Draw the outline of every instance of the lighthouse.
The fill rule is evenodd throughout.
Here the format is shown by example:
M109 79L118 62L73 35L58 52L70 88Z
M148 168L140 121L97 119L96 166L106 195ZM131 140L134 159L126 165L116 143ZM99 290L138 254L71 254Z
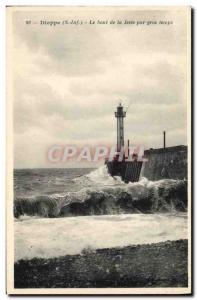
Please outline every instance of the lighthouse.
M108 173L112 176L119 176L125 183L132 182L138 182L141 175L151 180L158 180L166 178L174 179L178 179L185 180L187 177L187 146L182 145L178 146L170 147L166 147L166 131L163 132L163 148L145 150L143 157L139 156L131 151L129 151L129 139L128 142L128 158L125 154L124 143L124 119L126 116L126 112L120 102L115 112L115 116L117 119L117 153L112 157L106 158L105 163L107 167ZM124 154L122 157L122 153Z
M117 111L115 112L115 116L117 119L117 152L121 151L124 147L124 118L126 117L126 113L123 109L123 107L121 103L120 103L118 107L117 106Z
M127 183L130 182L137 182L139 179L142 165L142 161L138 161L134 155L133 155L131 161L130 159L129 161L124 152L123 160L119 160L119 158L124 151L124 119L126 116L126 112L123 107L121 103L117 106L117 111L115 111L115 116L117 119L117 154L113 157L112 161L111 159L106 159L105 163L106 163L108 171L111 176L120 176L123 181ZM129 140L128 142L128 149L129 147ZM128 150L128 154L129 156L129 152Z

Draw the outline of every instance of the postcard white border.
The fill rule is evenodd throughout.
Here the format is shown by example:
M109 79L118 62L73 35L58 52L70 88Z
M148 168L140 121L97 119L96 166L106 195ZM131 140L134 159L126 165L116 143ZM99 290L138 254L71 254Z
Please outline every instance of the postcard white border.
M12 13L15 11L37 11L35 10L42 11L50 10L52 11L65 8L80 11L86 11L94 9L101 10L145 10L181 10L186 11L188 19L188 39L187 43L188 51L188 67L187 78L188 82L187 91L187 97L188 139L188 199L191 199L191 118L191 7L187 6L106 6L41 6L31 6L15 6L7 7L6 30L6 47L7 51L6 68L6 88L7 110L6 109L7 120L6 124L7 130L6 148L7 153L6 164L6 181L7 233L7 294L12 295L16 294L21 295L45 295L49 294L58 295L114 295L154 294L160 295L167 294L171 295L176 294L191 294L191 211L191 201L188 201L188 233L189 254L188 258L189 284L187 288L71 288L73 289L67 288L56 289L52 288L48 289L44 288L30 289L18 289L14 288L14 228L13 205L13 105L12 101L13 97L12 85L11 81L12 75L12 31Z

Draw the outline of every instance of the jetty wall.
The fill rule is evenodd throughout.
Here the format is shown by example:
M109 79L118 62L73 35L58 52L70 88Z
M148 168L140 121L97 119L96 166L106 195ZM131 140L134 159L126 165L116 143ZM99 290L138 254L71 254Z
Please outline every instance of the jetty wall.
M171 179L187 179L187 146L182 145L178 146L172 147L145 150L144 155L146 159L147 157L148 162L144 162L141 170L140 177L145 177L150 180Z

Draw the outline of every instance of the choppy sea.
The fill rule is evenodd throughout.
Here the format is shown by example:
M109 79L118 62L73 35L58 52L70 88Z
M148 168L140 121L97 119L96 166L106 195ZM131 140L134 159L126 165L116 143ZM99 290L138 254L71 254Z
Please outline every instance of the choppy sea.
M97 169L21 169L14 170L14 205L15 227L15 259L38 257L51 257L79 253L86 247L99 248L158 242L168 240L187 239L187 182L183 180L174 180L166 179L153 182L143 178L138 183L123 183L119 177L112 178L108 173L105 165Z
M123 183L119 177L112 178L107 172L106 165L95 170L87 169L36 169L14 170L14 193L15 197L14 206L15 218L24 215L38 215L42 217L77 216L78 215L98 215L128 213L132 213L181 212L187 211L187 182L183 180L178 180L166 179L153 182L143 178L138 183Z

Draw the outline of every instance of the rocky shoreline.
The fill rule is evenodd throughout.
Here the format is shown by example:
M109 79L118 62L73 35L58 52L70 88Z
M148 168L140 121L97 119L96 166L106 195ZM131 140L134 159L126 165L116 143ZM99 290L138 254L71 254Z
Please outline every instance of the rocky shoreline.
M145 245L129 246L121 248L111 248L95 250L88 248L83 250L81 255L68 255L61 257L48 259L34 258L30 260L20 260L15 263L14 274L15 284L15 288L72 288L81 287L81 288L106 287L188 287L188 240L177 240Z

